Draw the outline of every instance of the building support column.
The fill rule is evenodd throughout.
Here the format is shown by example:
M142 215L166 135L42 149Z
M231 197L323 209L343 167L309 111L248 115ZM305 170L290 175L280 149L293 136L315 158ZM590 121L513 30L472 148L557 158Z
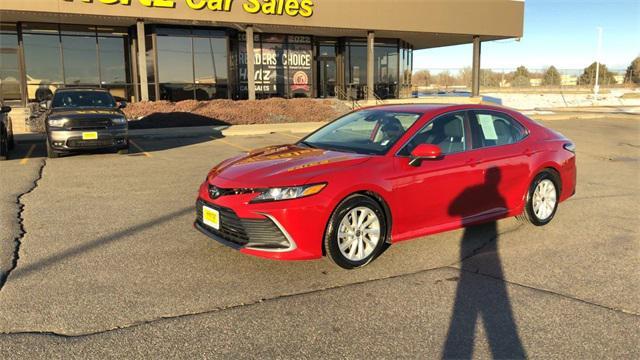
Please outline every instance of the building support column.
M479 96L480 88L480 71L481 47L480 36L473 36L473 51L472 74L472 96L475 97Z
M375 33L369 30L367 38L367 95L366 93L367 100L371 100L375 99L374 94L375 87L374 80L374 56Z
M137 60L140 88L140 99L137 101L148 101L149 99L148 77L147 70L146 48L145 37L144 21L138 20L136 25L137 31L137 43L138 53Z
M248 100L256 100L255 77L255 68L254 63L255 59L254 50L254 35L253 26L249 25L245 28L246 39L247 69L248 91Z

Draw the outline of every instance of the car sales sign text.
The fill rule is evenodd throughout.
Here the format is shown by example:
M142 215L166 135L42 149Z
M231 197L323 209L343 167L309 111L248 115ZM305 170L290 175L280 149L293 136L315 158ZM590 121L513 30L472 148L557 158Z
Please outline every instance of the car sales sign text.
M314 5L313 0L242 0L242 8L245 12L253 14L261 13L268 15L283 15L309 17L313 14L313 9ZM230 12L233 5L234 0L76 0L88 3L94 2L98 2L110 5L120 4L123 5L129 5L133 2L138 2L144 6L160 8L175 8L177 2L185 2L188 7L194 10L201 10L206 8L212 11L217 11ZM64 0L70 2L75 0Z

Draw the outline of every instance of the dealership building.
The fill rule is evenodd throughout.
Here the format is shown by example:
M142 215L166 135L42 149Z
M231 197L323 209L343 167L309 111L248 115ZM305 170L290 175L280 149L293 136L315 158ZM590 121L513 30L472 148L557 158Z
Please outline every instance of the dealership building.
M23 105L40 99L55 88L85 86L108 88L115 95L129 101L150 100L221 99L247 99L273 97L332 97L361 99L410 97L414 50L470 43L475 44L469 58L473 64L474 75L473 90L478 91L481 42L522 36L524 2L511 0L478 1L474 0L171 0L1 0L0 5L0 97L3 101Z

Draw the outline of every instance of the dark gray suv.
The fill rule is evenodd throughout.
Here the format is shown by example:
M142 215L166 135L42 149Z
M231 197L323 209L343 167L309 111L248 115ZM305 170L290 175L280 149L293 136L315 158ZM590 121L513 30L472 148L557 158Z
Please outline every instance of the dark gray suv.
M1 108L0 111L0 160L7 160L9 150L13 148L14 144L14 140L11 119L8 113L11 111L11 107L7 106L4 106L4 104L0 103Z
M52 99L45 104L47 111L45 119L45 125L47 136L47 149L48 157L54 158L64 153L102 149L111 149L116 150L120 153L128 153L129 146L128 133L128 125L126 117L122 110L126 106L125 102L117 103L110 93L103 89L74 89L60 89L55 92Z

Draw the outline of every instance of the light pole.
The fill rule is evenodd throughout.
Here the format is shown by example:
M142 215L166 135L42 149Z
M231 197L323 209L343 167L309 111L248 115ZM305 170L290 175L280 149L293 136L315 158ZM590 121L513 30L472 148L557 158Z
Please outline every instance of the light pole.
M598 37L597 44L596 65L595 83L594 88L594 93L596 98L597 98L599 91L599 66L601 58L602 36L602 27L597 27Z

